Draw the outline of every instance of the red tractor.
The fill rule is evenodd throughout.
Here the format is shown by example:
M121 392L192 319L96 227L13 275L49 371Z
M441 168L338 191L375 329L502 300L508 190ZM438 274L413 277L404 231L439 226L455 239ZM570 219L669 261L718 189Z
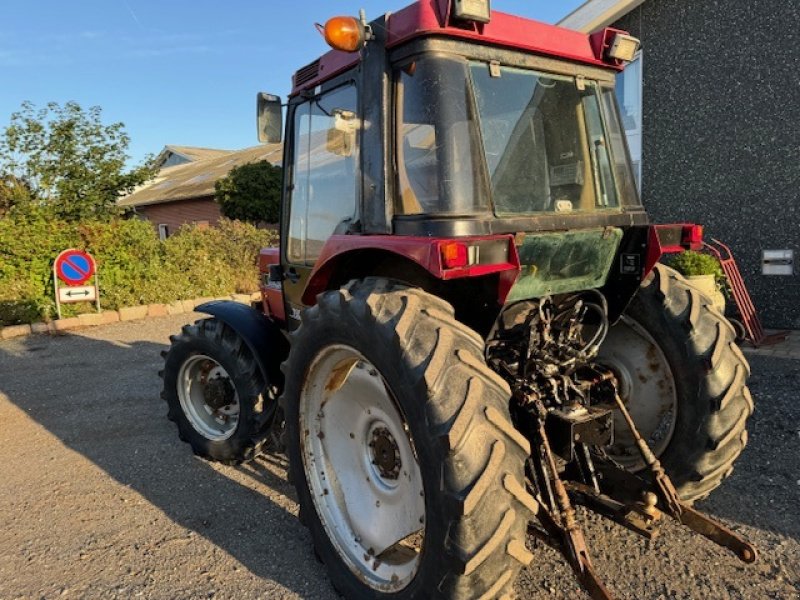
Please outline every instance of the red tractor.
M560 549L592 598L611 597L594 571L573 506L581 504L650 539L664 516L673 518L751 562L757 557L754 546L691 506L722 483L745 446L753 403L745 383L750 370L728 321L677 273L657 262L663 253L701 246L702 228L692 225L651 225L637 193L614 91L615 77L637 50L638 40L610 28L590 36L492 11L487 0L425 0L378 19L336 17L323 27L332 51L296 72L287 110L280 247L261 252L263 305L257 308L216 301L197 308L210 316L175 335L165 360L163 396L182 439L201 457L233 464L255 458L273 442L287 452L303 520L338 592L348 598L493 598L508 595L518 571L534 558L525 541L532 534ZM282 141L281 99L260 94L258 123L261 141Z

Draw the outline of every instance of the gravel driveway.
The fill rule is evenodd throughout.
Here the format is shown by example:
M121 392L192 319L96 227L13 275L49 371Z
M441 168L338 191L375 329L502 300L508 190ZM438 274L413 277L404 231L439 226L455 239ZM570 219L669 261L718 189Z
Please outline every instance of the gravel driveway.
M296 518L297 507L282 464L262 458L247 467L224 467L197 460L179 439L159 397L160 352L189 316L113 325L63 337L36 336L0 343L0 447L5 457L0 466L0 599L31 598L335 598L322 567L314 560L308 535ZM800 378L800 361L753 357L752 390L757 404L749 445L733 476L701 507L754 540L761 552L761 561L748 567L708 542L670 524L659 539L649 543L616 526L586 516L588 541L598 570L620 598L652 599L663 598L800 598L800 406L797 389ZM568 568L554 551L532 542L537 559L521 576L517 585L520 598L582 598Z

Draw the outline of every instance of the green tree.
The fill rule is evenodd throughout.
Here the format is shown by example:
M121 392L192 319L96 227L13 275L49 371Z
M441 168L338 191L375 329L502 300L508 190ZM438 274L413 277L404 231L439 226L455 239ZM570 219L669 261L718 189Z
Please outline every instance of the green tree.
M25 181L21 180L15 176L9 175L0 176L0 217L3 217L15 210L26 210L29 208L33 198L30 187Z
M282 169L265 161L234 167L227 176L217 181L215 185L215 197L221 208L222 213L226 218L256 223L260 222L275 223L279 221L282 184Z
M122 123L103 124L100 107L92 107L86 110L73 101L65 104L50 103L44 108L38 109L31 103L25 101L19 111L12 114L9 125L0 134L0 172L9 174L17 180L26 182L33 200L32 205L45 211L54 217L73 221L116 214L116 200L153 177L155 171L150 161L130 169L126 168L127 151L130 141Z

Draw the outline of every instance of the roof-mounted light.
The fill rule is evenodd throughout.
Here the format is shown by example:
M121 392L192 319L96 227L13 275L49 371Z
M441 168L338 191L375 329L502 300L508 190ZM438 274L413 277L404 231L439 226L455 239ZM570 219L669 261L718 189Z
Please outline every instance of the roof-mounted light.
M338 16L328 20L324 26L323 33L326 41L333 49L351 53L359 51L365 44L368 38L367 29L360 19L354 17Z
M633 61L640 46L640 40L634 37L624 33L617 32L612 39L607 51L608 58L623 62L629 62Z
M490 0L453 0L453 16L457 19L465 20L483 23L489 23L491 19L491 4Z

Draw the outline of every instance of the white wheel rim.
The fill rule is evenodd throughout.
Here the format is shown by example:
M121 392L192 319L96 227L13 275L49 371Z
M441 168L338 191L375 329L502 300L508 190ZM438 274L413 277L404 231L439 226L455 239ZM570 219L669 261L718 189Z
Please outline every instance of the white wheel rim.
M205 355L195 355L186 360L179 371L177 383L177 391L181 407L188 421L197 432L211 441L224 441L232 436L238 425L240 410L239 398L227 372L217 361ZM217 400L214 394L226 393L225 401Z
M414 577L419 566L425 525L425 506L421 472L408 427L381 374L355 349L341 344L322 349L308 369L300 400L300 425L301 449L306 476L316 511L334 548L355 575L375 590L392 593L404 589Z
M612 369L620 381L620 395L642 436L646 440L657 457L663 454L673 437L678 416L678 406L674 375L665 355L656 341L644 328L629 317L623 316L617 324L610 328L608 336L601 347L597 362ZM632 436L622 416L616 411L614 417L614 444L608 450L609 457L632 471L642 470L645 465Z

